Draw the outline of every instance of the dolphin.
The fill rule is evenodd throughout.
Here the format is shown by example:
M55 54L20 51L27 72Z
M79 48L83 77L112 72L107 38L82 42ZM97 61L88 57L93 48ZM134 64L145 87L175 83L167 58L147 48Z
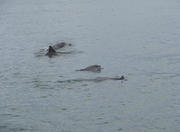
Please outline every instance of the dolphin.
M70 43L60 42L62 43L58 43L52 46L53 48L53 49L57 50L66 46L72 46L72 44Z
M120 76L122 77L98 77L94 79L89 80L91 81L99 81L112 80L126 80L124 76Z
M58 43L52 46L50 45L48 49L46 54L44 54L50 57L53 57L51 56L57 55L56 49L57 50L66 46L67 45L68 46L72 46L72 44L70 43L60 42L62 43Z
M75 70L78 71L86 71L97 72L101 72L101 69L104 69L99 65L92 65L90 66L89 66L83 69Z
M111 80L115 80L119 81L117 80L126 81L128 80L122 75L121 77L98 77L90 79L84 79L86 78L82 79L75 79L69 80L59 81L57 82L63 83L76 82L101 82Z

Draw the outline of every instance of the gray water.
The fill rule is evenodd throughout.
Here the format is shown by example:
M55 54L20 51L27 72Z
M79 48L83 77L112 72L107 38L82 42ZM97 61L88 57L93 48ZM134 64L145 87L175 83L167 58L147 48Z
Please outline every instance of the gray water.
M180 36L180 0L0 0L0 108L0 132L116 132L120 131L125 132L180 132L180 126ZM49 58L46 56L37 56L37 52L41 49L55 43L64 41L74 45L70 48L66 48L62 50L71 53ZM99 64L104 68L101 73L79 72L74 70L82 68L93 64ZM122 74L126 77L128 81L116 81L108 80L99 82L89 81L82 81L100 77L120 77Z

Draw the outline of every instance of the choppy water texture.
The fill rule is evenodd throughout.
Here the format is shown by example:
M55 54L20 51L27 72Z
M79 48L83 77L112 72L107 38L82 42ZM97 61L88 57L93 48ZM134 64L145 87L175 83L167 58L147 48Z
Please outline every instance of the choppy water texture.
M179 132L180 128L180 39L180 0L70 0L0 0L0 108L0 132L116 132L120 131L125 132ZM71 48L62 50L65 54L50 58L46 56L37 56L37 52L47 46L62 41L74 44ZM99 82L89 81L76 81L80 78L84 80L92 79L98 77L119 77L123 74L129 81L111 81L111 80ZM104 68L101 73L81 72L76 72L75 69L80 69L93 64L100 64Z

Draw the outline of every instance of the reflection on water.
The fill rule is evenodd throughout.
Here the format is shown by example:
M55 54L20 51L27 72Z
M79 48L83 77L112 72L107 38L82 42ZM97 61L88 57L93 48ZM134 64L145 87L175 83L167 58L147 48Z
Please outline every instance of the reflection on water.
M70 0L9 0L0 0L0 54L1 58L0 69L0 132L72 132L76 131L81 132L150 132L179 132L180 128L180 116L179 112L180 106L179 88L180 70L180 45L179 2L176 0L153 0L149 1L141 0L114 0L110 1L106 0L102 1L78 0L74 1ZM74 46L58 50L58 56L50 58L45 55L47 51L43 47L63 41L67 42L71 42ZM75 70L86 65L88 66L95 64L102 65L104 69L100 73L82 72L76 72ZM124 74L128 81L116 81L110 80L106 77L116 77Z

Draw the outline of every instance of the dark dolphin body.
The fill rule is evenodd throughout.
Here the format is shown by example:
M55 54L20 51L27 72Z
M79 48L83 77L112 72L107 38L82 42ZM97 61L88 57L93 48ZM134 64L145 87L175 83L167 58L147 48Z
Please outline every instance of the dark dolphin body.
M53 47L51 46L49 46L48 51L46 54L47 56L52 57L52 56L57 54Z
M58 81L60 83L70 83L73 82L71 83L80 82L101 82L111 80L115 80L119 81L117 80L126 81L128 80L123 76L119 77L98 77L91 79L74 79L70 80Z
M94 80L98 80L97 81L99 80L101 81L108 80L125 80L125 77L123 76L119 77L113 77L115 78L109 77L98 77Z
M124 76L120 76L122 77L113 77L115 78L109 77L98 77L94 79L89 79L89 81L93 81L97 82L109 80L126 80Z
M97 72L101 72L101 68L102 69L100 65L92 65L90 66L89 66L83 69L75 70L78 71L86 71Z
M67 44L67 46L71 46L73 44L62 42L60 43L58 43L52 46L49 46L49 47L46 54L47 56L51 57L55 55L57 55L56 49L57 50L66 46Z
M58 43L52 46L53 48L53 49L57 50L66 46L72 46L72 44L70 43L60 42L62 43Z

